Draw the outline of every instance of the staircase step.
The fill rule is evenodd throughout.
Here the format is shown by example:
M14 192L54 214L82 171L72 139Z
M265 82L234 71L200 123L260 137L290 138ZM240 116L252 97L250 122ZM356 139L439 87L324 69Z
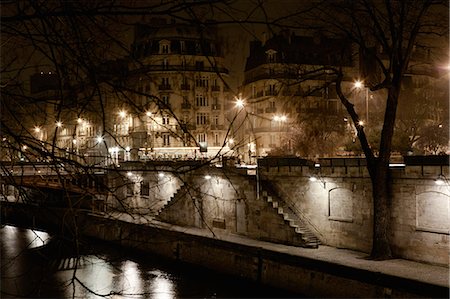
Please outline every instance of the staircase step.
M272 202L273 200L272 196L268 196L266 197L268 202Z
M278 207L278 212L279 214L283 214L283 208L282 207Z
M274 208L278 208L278 202L274 201L276 202L272 202L273 209Z

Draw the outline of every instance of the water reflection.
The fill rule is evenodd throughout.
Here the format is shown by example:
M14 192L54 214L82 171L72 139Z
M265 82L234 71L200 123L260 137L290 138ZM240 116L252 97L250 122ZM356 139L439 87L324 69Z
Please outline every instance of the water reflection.
M158 270L153 271L149 271L149 274L153 275L154 278L149 285L149 292L152 296L152 298L159 299L163 299L174 298L175 292L174 284L169 275Z
M50 240L50 236L48 233L40 231L34 230L26 230L26 236L29 242L28 248L34 248L42 246L46 244Z
M225 297L251 297L255 298L266 297L297 297L279 290L265 287L246 281L236 279L209 271L189 267L155 257L149 254L137 254L125 249L106 246L100 243L85 242L86 248L81 250L81 255L73 255L77 252L57 238L53 237L47 233L5 226L0 229L1 245L1 298L13 297L76 298L148 298L161 299L194 297L198 298Z

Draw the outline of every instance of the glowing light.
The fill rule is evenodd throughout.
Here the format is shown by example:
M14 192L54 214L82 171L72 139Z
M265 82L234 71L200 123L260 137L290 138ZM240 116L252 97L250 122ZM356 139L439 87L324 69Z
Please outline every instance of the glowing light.
M25 145L23 145L22 148L22 150L26 150L28 147Z
M99 143L103 142L103 137L102 136L98 136L96 139L97 142Z
M359 89L363 87L363 82L359 80L358 80L354 82L354 87Z
M35 132L38 133L41 131L40 127L36 126L34 129Z
M58 127L62 127L62 123L63 122L59 121L57 122L56 123L57 128Z
M73 144L76 144L78 142L76 141L78 140L74 139L72 140Z
M445 183L445 177L444 179L443 175L439 175L437 179L435 180L435 184L438 185L444 185Z
M206 175L203 177L207 180L210 180L211 178L211 176L210 175Z
M80 118L78 118L77 121L78 124L80 124L84 121Z
M309 181L314 182L318 181L316 180L318 179L314 176L311 176L309 179Z
M228 140L229 145L230 144L234 144L234 140L232 138Z
M358 123L361 127L362 125L363 127L364 123L363 121L359 121Z
M273 120L276 121L281 122L285 122L287 119L288 118L284 115L277 115L273 117Z
M165 174L161 172L157 174L159 175L158 176L161 178L162 178L166 175Z
M243 108L245 104L244 100L240 98L239 97L236 101L236 107L241 108Z
M127 176L129 177L133 175L133 173L131 172L127 172Z
M439 124L438 127L441 128L444 126L441 124Z
M125 149L128 153L131 149L128 145Z
M153 116L152 115L152 113L148 111L147 110L146 115L149 117Z
M126 111L122 110L119 112L119 115L121 118L125 118L127 114Z

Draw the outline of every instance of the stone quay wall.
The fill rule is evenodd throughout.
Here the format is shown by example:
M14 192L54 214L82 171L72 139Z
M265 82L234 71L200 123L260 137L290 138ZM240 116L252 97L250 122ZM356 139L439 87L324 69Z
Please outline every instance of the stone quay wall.
M258 170L229 167L220 168L205 166L181 173L169 168L152 171L132 172L139 178L132 187L122 182L114 196L114 201L144 213L152 213L158 220L182 226L188 226L241 235L257 239L297 246L304 244L297 230L278 209L264 194L268 193L278 197L278 206L288 207L323 244L369 253L371 248L373 221L372 187L364 159L321 159L318 164L296 158L284 159L260 159ZM392 189L391 216L391 243L394 255L401 258L443 265L449 264L450 188L446 179L442 185L435 184L438 177L448 178L449 167L441 161L408 161L405 165L392 165L391 170ZM446 161L445 156L438 159Z
M98 194L94 200L92 209L101 212L116 210L152 217L162 221L182 226L195 227L215 232L243 235L251 238L295 246L304 246L308 230L316 236L322 244L369 253L371 248L373 215L371 182L363 159L321 159L318 164L296 158L267 158L261 160L257 169L237 168L233 166L218 167L200 164L160 163L136 163L122 164L120 172L108 173L109 194ZM392 193L391 212L391 246L396 257L443 265L449 265L450 188L447 179L449 175L448 156L405 159L406 165L391 166ZM17 189L2 184L2 198L16 197ZM290 219L297 217L303 223L304 229ZM288 208L292 214L285 214ZM441 184L436 184L439 177Z
M319 232L318 236L324 244L340 248L346 248L370 253L371 245L373 221L372 186L364 159L321 159L318 164L312 165L293 166L287 161L278 164L267 161L259 166L259 176L271 182L281 197L305 218ZM407 164L391 167L392 190L391 215L391 243L394 255L402 258L444 265L449 265L450 187L445 178L449 175L448 163L441 163L449 160L445 155L440 161L412 161L406 160ZM443 181L437 182L441 177Z

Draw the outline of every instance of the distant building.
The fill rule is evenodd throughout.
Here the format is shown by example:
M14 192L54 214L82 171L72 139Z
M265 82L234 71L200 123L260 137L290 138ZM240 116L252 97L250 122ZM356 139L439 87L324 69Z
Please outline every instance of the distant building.
M86 78L86 82L71 87L62 94L54 91L59 88L58 82L50 78L52 74L36 74L31 77L31 85L32 95L40 98L45 97L45 118L36 120L31 132L35 137L51 146L55 135L56 154L77 157L83 163L108 163L131 160L166 159L188 159L209 158L229 153L227 132L229 124L226 118L226 113L228 98L228 88L225 82L228 72L224 65L216 40L214 28L203 29L185 24L166 23L160 19L149 24L136 26L134 42L131 46L130 56L123 59L105 62L98 66L92 78Z
M245 101L247 116L244 124L245 128L240 138L247 141L246 148L240 151L251 156L263 156L278 148L282 148L294 154L291 142L288 137L293 125L304 115L318 115L336 122L343 122L343 108L337 96L335 86L327 76L327 72L318 71L322 66L344 67L345 73L356 74L351 78L345 78L344 87L349 89L353 87L353 82L358 74L358 65L354 63L351 44L345 40L327 38L322 36L299 36L286 32L282 32L269 39L264 43L260 41L253 41L250 45L250 51L245 68L245 79L242 88L242 97Z

